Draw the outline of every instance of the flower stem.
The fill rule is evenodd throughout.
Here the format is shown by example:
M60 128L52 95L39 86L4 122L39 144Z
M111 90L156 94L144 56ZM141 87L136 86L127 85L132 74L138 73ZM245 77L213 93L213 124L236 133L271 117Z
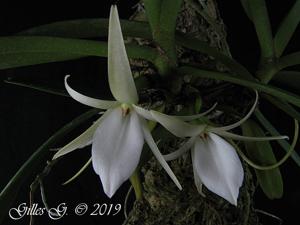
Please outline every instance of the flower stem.
M133 172L133 173L130 178L130 181L134 189L136 198L137 200L141 200L143 196L143 189L138 168Z

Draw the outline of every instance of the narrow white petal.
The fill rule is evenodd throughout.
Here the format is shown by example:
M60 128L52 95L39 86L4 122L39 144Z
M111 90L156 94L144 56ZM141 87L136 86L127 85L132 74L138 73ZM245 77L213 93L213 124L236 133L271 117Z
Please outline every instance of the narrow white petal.
M246 116L239 121L230 125L221 127L216 127L208 128L208 131L214 132L215 131L220 131L218 130L224 131L233 129L239 126L243 123L251 116L255 109L257 105L258 101L258 93L259 92L255 91L255 101L249 112L248 112Z
M211 108L204 112L200 114L193 115L187 116L176 116L177 118L182 120L185 121L190 121L201 118L202 117L208 114L212 111L214 110L217 105L217 103L215 103Z
M127 115L123 117L121 106L112 110L110 114L105 119L96 131L93 138L92 153L92 161L94 170L100 177L104 191L108 197L112 197L121 184L127 180L132 174L138 164L144 142L142 130L138 116L133 110Z
M103 109L108 109L118 104L119 103L115 101L101 100L97 99L86 96L76 91L69 86L67 82L68 77L70 77L71 76L67 75L64 80L66 90L73 99L85 105L96 108Z
M152 115L150 111L143 108L139 106L132 104L134 105L132 105L134 109L136 112L137 113L142 117L148 120L155 121L155 120Z
M110 112L108 109L98 120L97 120L94 122L92 126L91 126L84 132L79 136L69 143L60 149L53 157L53 159L55 159L73 151L77 149L83 148L88 145L92 143L93 136L96 130L101 123L107 116Z
M170 177L174 182L179 189L182 190L182 187L175 175L167 163L163 156L160 152L149 130L148 129L146 122L141 118L143 131L144 135L144 137L147 143L152 151L154 155L157 159L161 165L163 167Z
M288 139L288 136L280 136L262 137L255 137L243 136L235 134L230 132L224 131L216 131L213 133L215 133L221 136L229 138L236 140L247 141L268 141L275 140Z
M176 159L189 150L190 150L193 145L195 141L195 137L190 137L188 141L183 144L179 149L173 152L163 156L166 161L170 161Z
M156 111L151 110L152 117L169 131L173 134L178 137L191 137L199 135L203 132L206 126L202 125L193 125L180 120L174 116L170 116Z
M202 190L203 183L202 182L197 171L196 166L196 162L194 162L195 160L195 149L193 146L193 149L191 151L192 164L193 168L193 172L195 185L199 194L203 196L204 198L205 196L205 195Z
M137 92L130 67L125 47L122 33L119 19L117 7L112 4L110 12L109 24L108 45L108 73L110 89L113 95L119 102L126 103L138 103L138 97Z
M243 168L241 164L240 160L234 148L230 144L220 137L214 134L209 133L207 137L203 138L199 138L196 140L194 152L194 164L198 174L203 184L211 191L222 197L228 201L232 204L237 205L237 200L239 193L239 189L242 184L244 176Z

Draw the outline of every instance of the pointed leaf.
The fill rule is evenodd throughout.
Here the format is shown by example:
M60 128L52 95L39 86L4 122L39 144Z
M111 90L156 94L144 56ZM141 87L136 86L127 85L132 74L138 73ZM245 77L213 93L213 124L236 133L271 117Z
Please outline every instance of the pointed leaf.
M271 82L275 84L275 85L287 90L292 91L295 93L300 94L299 85L300 87L300 72L298 71L279 71L278 73L274 75Z
M193 67L188 66L184 66L184 67L179 68L178 72L181 74L194 76L195 77L205 77L207 78L221 80L226 81L240 85L255 89L255 90L264 92L283 99L299 107L300 107L300 96L282 89L269 85L259 82L247 79L236 77L226 73L216 72L204 70Z
M274 55L273 34L272 36L271 24L270 24L268 12L265 0L248 0L248 5L249 13L251 16L252 21L254 24L257 35L259 42L260 45L262 58L265 59L272 58Z
M277 57L280 57L287 45L295 31L300 21L300 15L299 17L300 7L300 2L299 0L295 0L294 4L285 17L281 23L276 34L274 38L274 44L275 52Z
M300 64L300 51L298 51L284 56L279 59L276 66L277 66L277 71L279 71L286 68L291 66L295 66Z
M90 56L94 56L107 57L107 43L99 41L85 40L65 38L34 36L29 37L29 36L24 37L20 36L13 36L11 37L0 37L0 69L5 69L31 65L35 65L45 63L64 61L74 59ZM156 55L157 54L155 50L148 47L135 45L136 44L127 44L128 57L133 58L140 58L148 60L155 63Z
M262 95L262 97L268 101L276 107L284 112L291 117L297 119L299 122L300 120L300 113L297 109L286 102L280 99L272 97L273 96L266 95Z
M240 1L245 12L249 19L252 20L251 12L250 12L248 0L240 0Z
M203 53L214 57L215 59L223 64L230 69L231 72L239 77L241 77L247 79L254 79L252 74L241 64L239 63L235 60L226 55L221 52L216 48L211 47L207 42L199 40L190 35L184 34L177 34L176 37L176 44Z
M281 198L283 194L283 182L279 167L271 170L255 170L257 178L261 188L268 198L273 199ZM274 154L271 146L269 142L263 142L259 143L253 142L246 142L245 144L248 157L255 162L260 165L271 165L276 163L277 161ZM265 134L258 124L251 120L249 120L242 125L243 134L251 136L258 136L256 135L262 136Z
M108 27L109 23L108 19L96 18L91 18L87 19L79 19L75 20L61 21L43 25L36 27L31 28L18 33L17 35L39 36L52 36L56 37L77 38L89 38L104 37L108 35ZM137 37L148 39L152 39L150 27L148 23L139 21L135 21L121 20L121 25L124 36Z

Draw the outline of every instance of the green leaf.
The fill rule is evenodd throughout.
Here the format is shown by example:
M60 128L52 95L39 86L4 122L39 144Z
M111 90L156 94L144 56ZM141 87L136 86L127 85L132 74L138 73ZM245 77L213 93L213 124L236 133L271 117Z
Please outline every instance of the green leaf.
M226 55L222 53L218 50L215 48L209 46L206 42L200 41L196 39L189 36L190 35L177 34L176 36L176 40L178 45L181 45L187 48L201 52L214 57L217 60L222 63L226 66L234 73L241 77L246 79L253 78L252 74L242 65L238 63L238 62Z
M107 57L107 42L86 40L50 37L40 37L35 36L29 37L17 37L13 36L11 37L4 37L0 38L0 69L5 69L38 64L76 59L89 56L94 56ZM132 44L128 44L126 47L129 58L142 58L154 62L156 58L156 51L153 49Z
M251 17L255 27L261 50L261 52L262 60L269 59L274 57L274 46L273 41L272 32L265 0L248 0L248 7L250 11Z
M277 168L270 170L263 170L265 171L255 169L256 175L261 188L268 198L273 199L277 199L282 197L283 193L283 182L281 174L279 168ZM245 142L246 151L249 158L258 164L262 165L266 165L275 164L277 160L276 159L271 146L269 142L259 142L261 143L253 142ZM242 125L243 135L250 136L265 136L264 132L258 124L251 120L248 120Z
M300 0L295 0L294 4L281 23L276 34L274 38L274 43L275 53L277 57L280 57L285 49L287 45L295 31L300 21L300 15L299 17L300 7Z
M300 94L300 89L299 91L300 83L300 72L298 71L280 71L272 78L272 82L276 85L287 90L292 91L298 94Z
M281 100L282 99L275 98L271 96L265 94L261 96L269 101L272 104L286 113L293 118L299 121L300 121L300 114L294 107L290 105L286 102Z
M245 12L249 19L252 20L251 12L250 12L248 0L240 0L240 1Z
M267 118L262 114L260 110L257 109L254 114L256 114L255 115L259 121L263 126L272 136L276 136L280 135L280 134ZM289 143L285 140L277 140L277 141L282 148L287 152L289 151L291 147ZM298 152L293 151L291 155L292 158L299 167L300 167L300 156L296 153Z
M296 52L292 53L288 55L281 57L277 63L277 69L278 71L283 69L287 67L298 65L300 64L300 52Z
M64 21L57 22L44 25L36 27L26 30L20 32L16 35L27 36L37 36L35 35L44 36L62 37L69 38L85 38L108 37L108 19L91 18L89 19L83 19ZM148 39L152 38L151 30L148 23L144 22L123 20L120 20L121 24L122 31L124 36L137 37Z
M42 35L59 37L72 38L91 38L107 36L108 32L108 19L82 19L80 20L75 20L58 22L44 25L20 32L19 35ZM225 55L215 48L209 46L208 42L200 41L190 36L177 32L175 37L176 44L183 46L187 48L195 50L212 56L229 68L233 72L245 78L249 78L252 77L251 73L243 66L237 62L233 59ZM121 20L121 24L122 30L124 36L135 36L150 39L152 38L151 30L148 23L143 22L129 21L125 20Z
M273 86L265 84L255 81L241 78L225 73L210 71L204 70L189 66L183 66L178 69L178 73L185 75L190 75L196 77L208 78L213 79L221 80L233 83L251 88L261 91L280 98L285 100L299 107L300 107L300 96Z
M23 184L28 178L36 173L37 168L45 163L50 154L49 149L52 147L68 133L81 124L100 112L98 110L92 109L87 112L76 118L72 121L64 126L53 135L35 151L32 155L22 166L12 178L0 194L0 224L7 215L9 209L14 202L20 189Z
M178 14L180 10L181 6L183 0L144 0L145 7L147 15L152 31L153 38L157 44L161 47L168 59L167 61L171 66L175 66L177 62L176 48L175 43L175 38L176 22Z
M152 33L155 33L159 26L161 10L161 6L162 2L161 0L145 0L143 1L145 6L147 18L150 24L152 31Z

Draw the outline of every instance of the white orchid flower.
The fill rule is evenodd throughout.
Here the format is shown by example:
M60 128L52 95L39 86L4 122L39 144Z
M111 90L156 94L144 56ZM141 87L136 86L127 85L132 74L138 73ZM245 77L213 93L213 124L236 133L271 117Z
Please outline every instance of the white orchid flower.
M176 151L164 156L167 161L176 159L189 150L191 150L191 154L195 184L200 194L202 194L202 183L211 191L225 199L234 205L237 205L239 190L243 182L244 174L242 165L234 147L221 137L239 140L248 141L263 141L281 139L287 138L287 136L267 137L247 137L228 132L230 130L239 126L248 119L255 109L258 99L258 95L256 91L256 98L255 103L247 115L239 121L231 125L222 127L214 127L207 125L195 125L184 122L178 118L162 114L158 112L152 111L151 112L152 119L158 122L170 131L176 136L181 137L189 137L189 140L181 147ZM191 118L185 117L181 119L188 120Z
M181 185L160 152L150 133L145 119L148 119L148 114L146 110L136 105L138 102L138 96L132 75L125 47L121 30L117 7L112 5L110 13L108 43L108 73L110 89L116 101L108 101L91 98L77 92L68 85L68 75L65 79L65 86L67 91L73 99L83 104L93 107L107 110L100 119L99 119L82 134L60 150L54 155L54 159L66 154L74 150L85 146L92 143L92 162L95 172L99 175L102 182L103 188L107 196L112 197L121 184L130 177L138 165L143 146L145 140L155 156L179 189L182 189Z

